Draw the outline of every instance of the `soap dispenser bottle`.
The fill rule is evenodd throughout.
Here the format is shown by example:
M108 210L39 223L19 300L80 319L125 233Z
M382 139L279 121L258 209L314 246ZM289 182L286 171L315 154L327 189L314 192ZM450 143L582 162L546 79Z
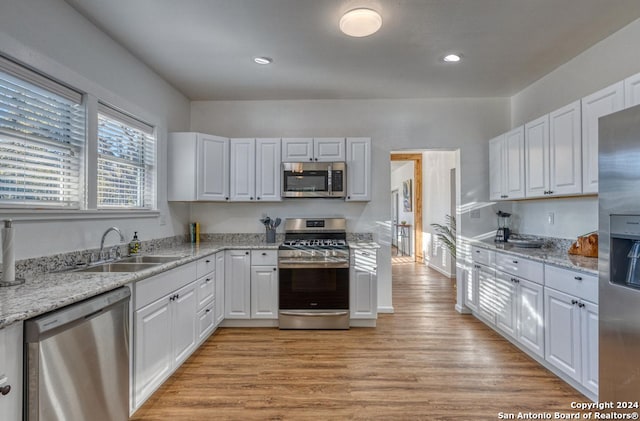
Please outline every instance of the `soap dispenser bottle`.
M134 232L134 234L133 238L129 244L129 253L130 255L139 253L140 249L140 242L137 235L137 232Z

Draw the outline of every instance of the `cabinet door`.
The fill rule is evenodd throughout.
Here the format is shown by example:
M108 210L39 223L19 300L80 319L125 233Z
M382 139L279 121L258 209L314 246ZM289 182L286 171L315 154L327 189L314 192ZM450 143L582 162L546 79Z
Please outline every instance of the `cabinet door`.
M583 193L598 193L598 119L601 117L623 109L624 105L624 82L621 81L586 97L582 99L582 135L583 177Z
M479 272L480 265L474 264L473 263L471 271L465 271L465 278L464 287L465 305L474 312L478 312L478 294Z
M518 342L540 357L544 359L544 320L543 305L544 299L543 286L523 279L519 279L516 295L517 299L516 319L517 327L516 333Z
M546 287L544 291L545 303L545 359L569 376L579 382L581 381L581 349L580 316L575 297L559 292Z
M362 270L355 267L351 269L350 280L350 319L375 319L377 316L377 286L375 273L367 270Z
M640 105L640 73L635 75L628 78L624 80L625 92L625 108L634 107L632 106Z
M214 299L215 293L215 272L211 272L197 281L197 295L198 311L202 310L208 303Z
M253 201L255 197L255 183L256 179L255 174L256 167L255 162L255 139L230 139L230 200L235 201Z
M489 159L490 193L490 200L503 200L505 197L503 186L503 176L504 156L503 154L504 134L489 141Z
M523 198L525 195L525 162L524 158L525 154L524 141L524 126L521 126L505 134L504 148L505 157L503 175L503 185L506 189L505 193L509 200Z
M371 201L371 138L346 138L346 160L347 194L346 201Z
M171 326L172 326L171 307L172 301L166 296L140 309L135 312L134 372L134 394L135 406L138 407L164 380L171 373L173 360Z
M282 138L282 162L296 162L313 161L314 156L313 145L313 138Z
M478 315L480 316L491 325L495 325L496 317L496 313L495 298L496 294L495 289L495 271L489 268L482 266L478 269Z
M10 391L5 395L0 395L0 414L2 419L8 421L22 421L23 392L23 322L16 322L4 328L0 328L0 387L10 386Z
M599 330L598 306L594 304L582 301L581 304L581 328L582 350L582 384L588 389L597 395L598 391L599 355L598 351L599 341Z
M198 134L197 195L197 200L218 201L224 201L229 199L229 139L210 135ZM183 165L190 165L186 161Z
M196 320L197 310L196 281L178 290L172 303L173 359L174 363L174 367L178 367L192 352L195 348L197 340L197 325Z
M272 266L251 266L251 318L258 319L278 319L278 283L277 268Z
M202 342L208 337L215 327L214 313L215 303L212 302L200 311L197 316L198 334L198 343Z
M181 132L177 133L169 133L167 144L167 201L196 201L198 192L196 187L197 179L198 134L190 132Z
M551 195L563 195L580 194L582 190L582 164L581 113L580 100L560 109L550 113L550 189Z
M346 158L345 151L345 138L313 138L314 156L314 161L323 162L344 162Z
M281 201L281 143L280 139L264 139L256 139L256 156L255 160L256 164L255 173L256 200L263 201Z
M549 116L546 115L525 125L525 186L526 184L525 194L526 198L543 197L549 189Z
M214 308L215 312L215 326L219 325L224 320L225 312L225 252L221 251L216 253L215 257L216 261L215 282L215 304Z
M496 326L506 334L514 338L516 337L516 280L509 275L501 272L496 272L495 281L495 299L496 321Z
M250 256L249 251L241 250L230 250L226 252L225 261L225 318L234 319L250 319Z

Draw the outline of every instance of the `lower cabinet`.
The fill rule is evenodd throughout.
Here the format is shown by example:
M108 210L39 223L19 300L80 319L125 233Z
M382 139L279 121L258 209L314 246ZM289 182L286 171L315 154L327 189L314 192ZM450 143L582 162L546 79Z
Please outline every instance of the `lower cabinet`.
M352 249L351 257L349 283L350 301L350 319L377 319L377 249Z
M23 322L17 322L0 329L0 391L0 419L8 421L17 421L22 420L23 398L23 373L22 369L23 365Z
M517 322L516 337L517 341L539 357L544 358L544 325L543 321L544 307L544 287L540 284L522 279L514 278L518 280L517 284L516 301L516 318Z
M224 285L225 301L224 306L226 319L278 319L278 283L277 250L227 250L225 258L225 280Z
M516 294L516 280L508 274L496 271L495 282L495 297L496 327L512 338L516 337L517 320L516 319L516 305L517 301Z
M215 294L214 321L216 327L224 320L225 314L225 251L220 251L215 254L216 269L215 272Z
M576 381L596 394L598 390L598 306L573 296L547 287L544 294L545 300L545 324L546 360Z
M478 297L478 315L493 326L495 326L496 320L496 299L495 270L489 267L482 265L478 265L474 268L475 276L477 277Z

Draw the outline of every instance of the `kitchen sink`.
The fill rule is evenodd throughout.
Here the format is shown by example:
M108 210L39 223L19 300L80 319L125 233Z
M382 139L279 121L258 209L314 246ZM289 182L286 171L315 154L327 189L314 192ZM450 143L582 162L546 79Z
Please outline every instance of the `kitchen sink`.
M117 263L166 263L171 262L182 259L182 256L161 256L144 255L140 256L134 256L123 258L117 261Z
M154 263L138 263L128 262L124 263L120 262L114 263L106 263L74 271L77 272L136 272L151 268L162 264L158 262Z

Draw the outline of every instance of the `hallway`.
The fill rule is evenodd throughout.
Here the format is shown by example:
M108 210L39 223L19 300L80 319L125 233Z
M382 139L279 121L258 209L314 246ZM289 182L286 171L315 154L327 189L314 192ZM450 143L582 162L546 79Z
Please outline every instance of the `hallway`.
M306 420L497 420L499 412L570 412L570 402L588 400L470 315L460 315L454 311L454 290L451 280L424 266L410 263L393 266L393 293L395 314L380 314L377 328L354 328L348 331L281 331L276 329L222 328L136 413L132 420Z

